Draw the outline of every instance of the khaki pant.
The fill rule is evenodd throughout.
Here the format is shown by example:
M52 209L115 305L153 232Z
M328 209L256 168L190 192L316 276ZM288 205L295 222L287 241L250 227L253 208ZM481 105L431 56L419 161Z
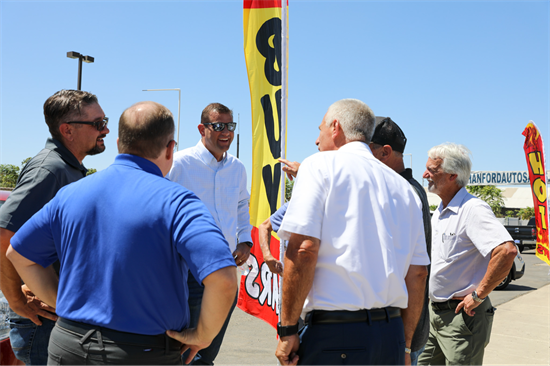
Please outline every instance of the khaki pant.
M419 365L480 365L483 363L484 349L489 343L494 314L493 306L488 298L474 310L475 314L472 318L462 311L457 314L452 310L434 310L430 305L430 334L424 351L421 355L418 362Z

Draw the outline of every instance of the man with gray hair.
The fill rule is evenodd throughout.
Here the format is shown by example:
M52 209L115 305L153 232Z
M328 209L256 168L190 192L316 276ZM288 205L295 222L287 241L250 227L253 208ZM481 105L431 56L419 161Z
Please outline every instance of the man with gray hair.
M429 260L425 245L420 200L407 182L373 156L367 144L371 140L375 119L373 112L365 103L355 99L344 99L330 106L319 127L320 133L316 143L321 152L308 158L301 164L299 174L288 209L278 233L281 238L289 241L285 257L281 320L278 326L279 342L276 353L281 364L392 364L404 364L421 308ZM298 320L301 314L306 321L303 330L298 337Z
M496 219L488 204L467 192L465 188L468 181L471 169L470 151L462 145L447 143L433 147L428 152L428 159L423 177L429 181L429 191L438 195L442 200L432 217L432 260L429 284L429 292L431 300L430 315L430 333L426 347L419 359L419 364L452 365L480 365L483 361L484 350L489 342L494 313L494 309L488 297L489 293L504 279L510 270L517 252L512 239L506 229Z

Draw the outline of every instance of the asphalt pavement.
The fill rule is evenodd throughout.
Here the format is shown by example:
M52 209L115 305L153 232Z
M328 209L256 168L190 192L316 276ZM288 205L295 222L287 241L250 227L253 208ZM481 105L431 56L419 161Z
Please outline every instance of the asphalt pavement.
M550 365L550 267L534 256L534 250L522 253L526 266L526 272L523 278L512 282L507 289L500 291L495 291L490 295L492 303L497 309L494 320L490 343L485 350L484 365ZM277 345L276 330L265 322L250 315L237 308L233 314L219 354L215 362L216 365L278 365L274 354Z

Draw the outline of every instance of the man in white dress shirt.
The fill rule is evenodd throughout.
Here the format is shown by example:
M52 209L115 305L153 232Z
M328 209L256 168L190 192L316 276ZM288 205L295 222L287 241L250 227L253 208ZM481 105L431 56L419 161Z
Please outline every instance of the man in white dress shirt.
M404 364L408 362L412 337L421 312L429 259L426 249L420 200L408 182L373 156L367 144L372 138L376 117L366 104L356 99L344 99L333 104L328 110L319 127L320 133L316 142L321 152L309 157L302 163L291 201L278 233L281 238L289 241L285 259L281 322L278 327L280 340L275 354L282 364ZM301 313L306 320L300 337L296 334Z
M418 361L418 365L482 365L484 350L489 342L494 314L494 309L487 295L508 275L517 251L511 237L502 224L498 221L487 203L467 192L465 187L468 182L472 165L467 148L462 145L447 143L436 146L429 150L428 159L423 177L429 181L429 191L438 195L442 200L432 217L432 262L429 283L429 294L431 299L430 316L430 333L426 347Z
M175 154L172 168L168 174L167 178L182 185L196 194L207 207L226 238L238 266L243 265L248 259L252 245L251 230L248 201L250 197L246 187L247 179L245 167L238 159L227 153L233 139L236 126L231 109L219 103L211 103L202 111L201 122L198 126L201 138L196 146L180 151ZM191 364L213 365L214 360L218 353L233 310L237 302L236 298L225 323L217 337L212 341L211 345L198 353ZM203 288L190 273L188 278L189 294L189 304L191 315L190 327L194 327L198 321L203 292Z

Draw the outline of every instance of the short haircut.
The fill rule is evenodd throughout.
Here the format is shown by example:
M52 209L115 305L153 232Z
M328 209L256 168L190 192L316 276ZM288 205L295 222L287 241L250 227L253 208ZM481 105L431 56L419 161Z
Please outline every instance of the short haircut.
M433 160L438 159L442 159L443 161L441 165L442 170L446 173L453 174L457 174L456 182L459 187L465 187L469 180L472 163L470 157L471 153L469 149L462 145L453 143L447 143L432 147L428 152L428 156Z
M372 137L375 125L375 116L371 109L366 104L359 100L355 99L343 99L336 102L330 106L326 114L326 125L330 126L335 119L339 121L347 141L362 141L366 143L370 142Z
M173 116L169 109L158 103L149 101L137 103L125 110L122 114L119 121L119 138L118 143L119 153L125 153L140 156L149 159L154 159L158 158L166 147L169 139L173 137L175 129ZM143 105L145 108L138 108Z
M229 108L224 105L220 103L211 103L203 109L201 116L201 124L207 123L211 122L209 118L210 113L215 111L219 113L220 114L229 114L233 119L233 112Z
M77 116L81 116L81 109L91 104L98 103L97 97L93 94L85 91L75 90L60 90L46 100L43 107L44 111L45 120L48 126L51 136L56 139L61 141L62 136L59 130L59 127L62 123L67 122Z

